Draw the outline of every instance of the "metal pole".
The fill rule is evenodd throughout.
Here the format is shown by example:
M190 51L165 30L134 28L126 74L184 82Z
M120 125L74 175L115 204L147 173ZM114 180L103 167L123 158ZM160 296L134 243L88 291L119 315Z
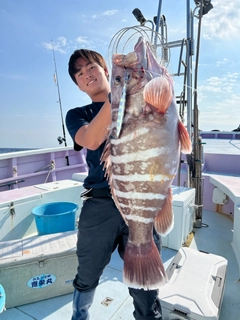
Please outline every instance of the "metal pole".
M203 0L201 0L199 15L198 30L196 50L196 61L195 65L194 86L194 152L195 172L194 183L196 191L195 204L197 205L195 218L194 227L199 228L202 226L202 217L203 197L203 193L202 186L203 182L202 175L202 143L201 138L199 135L199 124L198 126L199 119L197 99L197 90L198 68L199 58L200 46L200 42L201 24L203 9Z
M187 29L187 36L186 34L187 39L186 40L188 44L187 47L187 89L186 87L187 95L187 128L190 138L192 135L192 46L193 42L192 25L193 21L192 14L190 7L190 0L187 0L186 4L187 6L186 10L187 12L187 19L186 23Z
M162 1L163 0L159 0L158 12L157 14L156 29L156 33L158 33L160 24L161 15Z
M160 24L161 14L162 0L159 0L158 11L157 16L156 27L156 31L155 29L156 33L155 39L154 41L154 45L157 46L157 36L159 29Z

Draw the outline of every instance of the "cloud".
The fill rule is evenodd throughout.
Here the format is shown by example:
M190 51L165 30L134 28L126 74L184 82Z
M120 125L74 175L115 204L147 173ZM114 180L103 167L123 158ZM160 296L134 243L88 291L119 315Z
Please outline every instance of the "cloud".
M98 14L96 14L92 15L92 19L94 20L104 18L102 17L106 17L108 18L113 16L117 14L116 13L119 11L117 10L108 10L102 13Z
M227 58L223 58L220 60L208 61L208 60L199 63L199 66L204 67L215 67L219 68L224 66L231 67L235 69L238 69L240 64L240 61L234 60ZM193 65L195 68L195 61L193 61Z
M234 129L239 125L240 121L237 116L240 110L240 95L232 94L227 96L219 101L209 101L207 106L202 111L200 107L200 128L203 130L210 130L215 129L224 130L228 130L232 131Z
M76 39L76 43L81 45L83 47L90 47L92 45L92 41L88 40L87 37L84 37L80 36Z
M203 85L198 86L198 98L200 114L200 126L202 130L211 130L217 128L221 130L232 130L238 125L239 119L237 115L240 113L240 85L239 83L240 73L236 72L228 73L221 76L216 76L208 78Z
M60 37L58 37L56 41L50 42L42 42L42 46L48 50L52 50L54 47L54 51L57 51L64 54L67 53L67 50L69 46L69 44L66 38L62 36Z
M215 76L210 78L205 81L205 84L198 86L198 90L200 94L204 94L204 92L208 92L219 93L223 94L230 93L239 92L239 83L240 73L235 72L230 74L230 72L220 77Z
M108 10L102 13L104 14L101 15L106 16L111 16L115 15L118 11L119 10Z
M57 38L57 40L53 42L54 51L56 52L57 51L63 54L65 54L77 49L78 47L94 50L99 46L100 47L107 47L107 46L106 42L98 38L93 38L89 39L89 37L83 36L79 36L76 38L72 40L67 40L64 36ZM42 42L42 46L46 49L52 51L52 43L50 42Z
M230 39L239 38L240 22L239 15L240 17L240 0L230 1L215 0L211 2L213 3L213 8L208 14L203 16L202 21L202 36L205 38L210 40L216 38L224 39L228 40Z

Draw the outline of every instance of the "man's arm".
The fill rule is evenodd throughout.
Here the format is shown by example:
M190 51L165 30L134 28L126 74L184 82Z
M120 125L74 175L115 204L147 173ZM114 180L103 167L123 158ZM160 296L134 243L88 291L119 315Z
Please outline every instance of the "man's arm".
M80 145L90 150L95 150L105 141L111 122L111 105L108 99L107 100L102 107L98 113L91 122L87 125L81 127L77 132L75 136L75 142Z

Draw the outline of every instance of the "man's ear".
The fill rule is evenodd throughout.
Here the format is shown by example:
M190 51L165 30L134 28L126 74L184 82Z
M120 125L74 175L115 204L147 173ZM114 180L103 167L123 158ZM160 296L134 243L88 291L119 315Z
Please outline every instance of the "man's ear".
M107 68L105 66L104 71L107 78L108 80L109 78L109 73Z

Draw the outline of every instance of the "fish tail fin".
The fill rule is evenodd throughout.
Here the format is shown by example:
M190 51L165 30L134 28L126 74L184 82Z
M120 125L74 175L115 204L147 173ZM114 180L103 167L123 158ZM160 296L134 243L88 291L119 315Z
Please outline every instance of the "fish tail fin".
M181 152L185 154L187 154L191 153L192 149L192 144L190 139L189 136L188 132L185 127L183 123L179 120L178 125L178 130L179 136L181 147Z
M171 231L173 227L174 223L174 218L172 204L172 190L170 187L168 190L168 193L166 197L162 207L155 219L154 221L154 225L157 232L158 233L162 235L165 235Z
M160 254L152 238L150 242L138 246L129 241L128 242L124 254L124 267L123 280L126 285L132 288L142 288L146 290L157 289L164 285L168 281L166 273L161 259Z
M153 111L165 114L172 101L173 97L172 89L172 85L168 78L164 76L162 76L154 78L145 85L143 92L143 97L144 99L148 104L152 111Z

